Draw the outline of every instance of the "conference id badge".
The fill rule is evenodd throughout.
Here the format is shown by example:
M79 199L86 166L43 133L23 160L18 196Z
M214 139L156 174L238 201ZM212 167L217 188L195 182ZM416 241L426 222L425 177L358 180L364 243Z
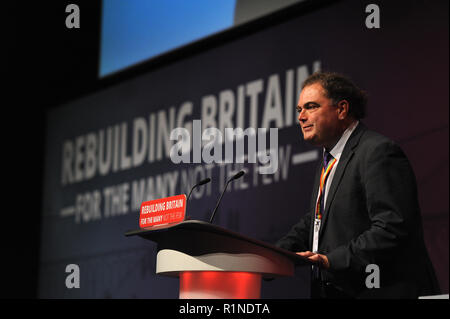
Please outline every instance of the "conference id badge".
M319 232L321 224L321 219L317 219L317 217L314 221L313 238L313 247L312 249L313 253L317 253L318 251L319 236Z

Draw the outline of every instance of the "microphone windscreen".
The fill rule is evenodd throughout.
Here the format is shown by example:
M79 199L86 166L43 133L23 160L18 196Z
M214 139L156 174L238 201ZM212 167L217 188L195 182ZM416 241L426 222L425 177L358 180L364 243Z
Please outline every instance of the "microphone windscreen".
M243 176L245 173L242 169L241 171L236 174L232 179L233 180L237 179Z
M199 187L201 185L203 185L210 182L211 180L211 178L207 178L202 180L198 183Z

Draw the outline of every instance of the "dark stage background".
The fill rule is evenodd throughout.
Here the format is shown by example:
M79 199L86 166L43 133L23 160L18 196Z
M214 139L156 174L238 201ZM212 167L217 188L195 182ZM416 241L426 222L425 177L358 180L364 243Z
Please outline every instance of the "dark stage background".
M178 113L190 102L193 110L180 124L185 125L195 119L203 119L202 106L216 101L218 115L222 104L225 110L234 105L233 123L236 128L238 107L243 106L244 128L252 125L251 115L252 103L256 103L258 117L255 125L279 128L279 173L266 176L255 174L255 165L244 164L247 173L243 180L232 184L222 203L215 222L224 227L273 244L304 213L309 201L316 149L302 142L294 108L299 93L297 88L303 78L317 69L337 71L348 75L369 93L368 115L363 123L398 142L409 157L417 177L426 243L443 292L448 294L448 1L377 1L381 11L381 29L367 29L365 8L369 1L308 1L172 52L116 75L101 80L97 79L100 25L100 4L89 1L79 1L83 24L77 31L64 27L66 1L12 8L13 31L9 40L14 50L8 51L8 88L11 117L5 117L4 126L12 119L13 129L7 129L4 136L15 172L8 195L3 234L5 287L2 292L5 297L52 298L177 298L178 280L155 276L155 245L138 238L124 238L124 231L138 228L138 201L187 192L189 183L209 174L214 182L196 193L188 206L188 216L206 221L223 187L223 178L229 173L242 167L230 165L173 164L163 151L161 158L147 154L144 160L121 166L121 152L114 153L110 169L102 175L98 171L78 181L63 177L64 150L80 144L84 150L111 134L113 145L127 145L124 156L132 154L133 143L138 143L133 130L137 122L152 127L152 117L176 126ZM299 269L295 277L263 283L262 298L308 298L307 271ZM79 264L81 273L81 289L67 289L64 284L66 264ZM100 198L100 213L94 216L77 214L77 203L90 196ZM128 196L123 209L109 209L110 192L119 191L120 185ZM155 148L161 142L156 133ZM139 198L139 189L148 195ZM311 159L303 162L302 153Z

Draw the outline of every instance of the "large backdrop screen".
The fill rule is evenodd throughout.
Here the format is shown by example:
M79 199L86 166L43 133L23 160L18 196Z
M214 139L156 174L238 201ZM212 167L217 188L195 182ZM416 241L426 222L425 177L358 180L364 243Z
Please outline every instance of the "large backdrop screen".
M199 0L194 1L172 0L126 0L102 0L101 43L99 73L101 77L106 76L141 62L155 57L188 44L273 12L303 0L256 1L240 0L223 0L219 1Z

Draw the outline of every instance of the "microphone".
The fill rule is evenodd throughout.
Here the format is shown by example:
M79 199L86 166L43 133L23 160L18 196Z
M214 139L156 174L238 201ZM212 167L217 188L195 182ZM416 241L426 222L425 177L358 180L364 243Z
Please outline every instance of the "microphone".
M207 178L205 179L204 179L199 182L192 187L187 198L186 202L188 201L190 197L192 192L196 187L209 183L211 180L211 178Z
M243 176L246 173L242 170L240 171L229 179L226 184L224 190L223 190L221 195L213 212L209 222L212 223L216 212L218 208L222 198L228 185L231 181L235 180Z

